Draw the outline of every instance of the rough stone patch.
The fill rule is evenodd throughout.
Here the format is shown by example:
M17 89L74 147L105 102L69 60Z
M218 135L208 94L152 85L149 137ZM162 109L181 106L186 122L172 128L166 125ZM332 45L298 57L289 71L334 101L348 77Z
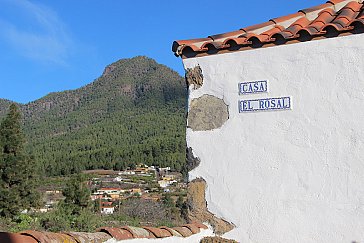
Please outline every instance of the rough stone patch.
M237 241L223 238L221 237L205 237L199 242L202 243L237 243Z
M210 212L208 211L205 197L206 181L200 178L192 181L188 184L187 202L188 204L188 220L191 222L199 221L197 222L208 222L213 228L215 234L221 235L233 229L234 225L222 219L218 218Z
M200 66L197 66L193 68L187 68L186 72L185 73L185 77L187 85L188 86L193 85L193 88L196 89L200 88L203 84L203 77L202 70Z
M192 170L198 166L199 166L200 162L200 160L199 158L194 156L193 153L192 149L191 147L187 147L186 150L186 154L187 170L188 172Z
M192 128L195 131L204 131L219 128L229 119L228 107L223 100L211 95L203 95L202 97L192 100L191 103L189 112L188 117L188 127Z

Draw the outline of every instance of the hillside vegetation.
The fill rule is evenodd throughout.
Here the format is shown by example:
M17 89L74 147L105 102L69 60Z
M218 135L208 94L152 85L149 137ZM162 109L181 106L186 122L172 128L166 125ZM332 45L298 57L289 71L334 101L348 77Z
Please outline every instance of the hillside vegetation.
M91 83L79 89L50 94L33 102L23 105L19 104L23 114L24 131L27 138L27 150L32 152L46 175L63 175L78 172L82 170L99 168L120 170L141 163L163 166L169 166L178 171L183 170L185 162L185 122L186 91L183 78L174 71L146 57L137 57L130 59L124 59L107 66L102 76ZM10 101L0 99L0 116L6 114Z

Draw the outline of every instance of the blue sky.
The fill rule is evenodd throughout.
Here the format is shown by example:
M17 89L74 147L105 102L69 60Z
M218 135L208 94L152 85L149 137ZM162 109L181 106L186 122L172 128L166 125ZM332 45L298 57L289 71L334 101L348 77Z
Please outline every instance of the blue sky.
M171 51L171 45L174 40L196 38L231 31L254 24L264 22L272 18L294 13L301 9L324 3L324 1L316 0L295 1L289 0L259 1L246 1L186 0L182 1L164 0L136 0L132 1L122 0L17 0L0 0L0 97L23 103L35 100L51 92L61 91L80 87L92 81L100 76L105 66L120 59L141 55L146 55L182 74L184 73L181 60L175 57Z

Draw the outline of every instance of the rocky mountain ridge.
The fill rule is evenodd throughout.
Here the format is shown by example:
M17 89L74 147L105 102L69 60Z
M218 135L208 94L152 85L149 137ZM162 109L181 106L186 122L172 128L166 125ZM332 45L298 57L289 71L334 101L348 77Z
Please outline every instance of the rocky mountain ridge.
M185 101L186 91L183 78L171 69L147 57L140 56L129 59L123 59L107 66L101 76L93 82L78 89L51 93L42 98L27 104L18 104L22 110L24 122L24 130L28 140L28 149L34 153L45 173L55 175L72 173L83 169L110 168L118 169L141 162L171 166L180 171L184 163L184 151ZM4 115L11 101L5 100L0 100L0 116Z

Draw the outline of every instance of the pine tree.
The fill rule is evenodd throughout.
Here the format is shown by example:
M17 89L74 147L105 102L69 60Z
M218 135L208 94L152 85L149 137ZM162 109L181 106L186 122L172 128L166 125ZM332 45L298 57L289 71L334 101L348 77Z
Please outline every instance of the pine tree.
M174 207L174 204L173 199L172 199L170 194L166 193L165 193L162 199L163 202L165 206L169 208Z
M67 183L66 186L63 191L63 195L65 196L64 205L66 207L72 210L72 214L80 214L83 208L84 209L91 209L92 203L91 205L90 194L91 194L89 189L86 183L87 183L85 176L86 175L80 174L76 174L71 177Z
M0 125L0 216L7 217L13 217L19 214L23 210L38 205L39 199L39 193L35 190L37 174L36 166L32 157L24 153L24 146L25 140L21 128L21 115L16 105L12 104L9 109L9 112Z

